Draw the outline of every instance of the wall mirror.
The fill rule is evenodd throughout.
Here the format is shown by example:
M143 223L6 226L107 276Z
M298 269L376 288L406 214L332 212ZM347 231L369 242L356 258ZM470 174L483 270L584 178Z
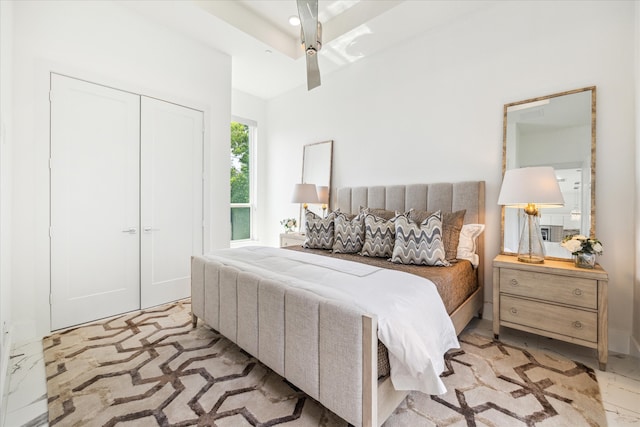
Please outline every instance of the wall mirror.
M322 186L327 187L327 204L324 206L328 211L331 199L332 154L332 150L333 140L304 145L303 152L302 183L314 184L317 186ZM323 204L309 204L307 208L320 216L323 215ZM301 215L305 214L301 210Z
M571 259L571 253L559 245L565 236L574 234L595 235L596 137L596 87L587 87L569 91L507 104L504 107L503 138L503 176L507 169L535 166L553 166L566 204L563 208L541 209L540 223L547 258ZM517 253L522 218L520 209L502 207L502 253L511 254Z

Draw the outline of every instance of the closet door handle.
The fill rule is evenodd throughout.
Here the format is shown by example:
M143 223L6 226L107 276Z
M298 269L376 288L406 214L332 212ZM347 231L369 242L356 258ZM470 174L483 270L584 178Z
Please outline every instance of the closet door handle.
M122 230L123 233L134 234L138 233L136 228L130 228L128 229Z
M143 231L147 233L154 231L159 231L159 229L150 227L145 227L144 226Z

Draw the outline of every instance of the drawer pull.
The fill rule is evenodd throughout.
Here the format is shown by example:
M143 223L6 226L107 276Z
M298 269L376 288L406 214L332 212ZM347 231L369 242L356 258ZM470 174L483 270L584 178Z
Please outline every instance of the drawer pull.
M513 307L510 310L511 314L516 315L518 314L518 312L517 308Z
M510 281L510 285L513 286L518 286L519 284L517 280L515 279L511 279Z
M577 296L582 296L583 294L582 290L578 288L576 288L573 292L574 295Z
M581 329L582 327L582 325L580 321L577 321L573 322L573 327L577 329Z

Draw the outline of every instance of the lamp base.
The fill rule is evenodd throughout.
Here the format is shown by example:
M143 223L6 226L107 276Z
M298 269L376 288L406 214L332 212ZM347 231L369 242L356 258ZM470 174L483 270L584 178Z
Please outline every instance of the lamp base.
M521 254L516 258L521 262L535 264L539 264L544 263L544 256L540 257L540 256L525 254Z
M539 264L544 263L545 253L544 244L540 227L538 213L536 209L534 213L529 213L525 210L524 218L523 219L517 259L522 262L534 264Z

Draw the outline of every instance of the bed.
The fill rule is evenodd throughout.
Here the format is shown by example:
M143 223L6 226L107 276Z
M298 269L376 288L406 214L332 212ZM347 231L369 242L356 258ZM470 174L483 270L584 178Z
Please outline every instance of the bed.
M333 294L341 290L316 291L317 285L310 282L314 272L329 268L331 276L319 275L318 282L327 277L349 274L349 280L365 281L377 275L393 274L377 265L388 261L378 259L366 264L348 262L359 255L345 254L327 257L327 251L267 248L252 250L276 266L273 273L265 273L261 262L243 263L241 259L224 258L230 254L225 252L192 257L192 304L194 328L199 318L351 424L358 426L377 426L383 423L408 394L408 390L396 390L390 376L379 362L388 357L382 342L387 336L386 316L372 313L366 305ZM464 224L484 224L484 181L343 188L338 189L335 208L344 213L358 213L362 207L377 208L398 212L427 211L458 212L464 210ZM447 284L438 288L439 293L455 284L460 271L472 272L474 286L461 298L442 297L449 303L441 302L455 334L459 334L471 319L482 314L484 288L483 238L479 236L475 252L477 268L469 268L468 261L456 262L453 267L424 267L438 272L434 281ZM299 261L310 259L313 265L296 279L281 275L278 270L298 270L290 267ZM276 258L278 251L286 252L282 259ZM420 267L407 266L410 271Z

